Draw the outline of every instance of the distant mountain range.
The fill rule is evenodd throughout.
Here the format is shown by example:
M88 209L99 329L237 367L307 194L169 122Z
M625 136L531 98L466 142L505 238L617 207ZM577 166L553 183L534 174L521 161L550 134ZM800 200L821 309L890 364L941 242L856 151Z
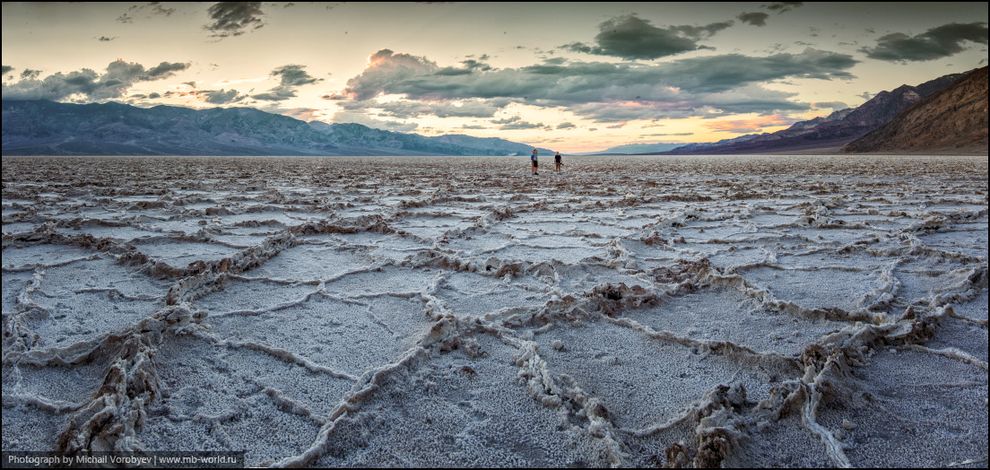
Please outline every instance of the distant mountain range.
M215 108L203 110L161 105L150 108L142 108L116 103L71 104L46 101L24 101L4 100L2 104L2 151L3 155L290 155L529 155L533 146L495 138L480 138L464 135L427 136L381 130L357 124L331 124L315 121L309 123L286 116L247 108ZM548 149L539 149L542 154L550 153Z
M843 150L855 153L870 152L901 153L935 152L944 153L987 153L988 141L988 68L984 67L968 73L949 87L934 94L903 112L887 123L846 145Z
M916 86L902 85L891 91L881 91L859 107L836 111L827 116L796 123L786 129L772 133L752 134L711 143L688 144L663 153L668 154L757 154L813 151L817 149L838 150L845 145L890 122L901 113L907 110L953 85L966 74L949 74Z
M594 152L587 152L583 155L603 155L618 154L622 155L651 154L665 152L672 150L683 145L680 143L638 143L636 144L628 144L612 147L605 150Z

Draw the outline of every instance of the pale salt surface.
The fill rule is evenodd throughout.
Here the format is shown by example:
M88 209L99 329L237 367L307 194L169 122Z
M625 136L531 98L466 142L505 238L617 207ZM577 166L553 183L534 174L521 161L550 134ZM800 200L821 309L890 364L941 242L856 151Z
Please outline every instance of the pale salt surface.
M985 157L755 156L717 157L568 158L565 173L530 176L527 158L3 158L3 450L245 450L248 466L987 466L987 162Z

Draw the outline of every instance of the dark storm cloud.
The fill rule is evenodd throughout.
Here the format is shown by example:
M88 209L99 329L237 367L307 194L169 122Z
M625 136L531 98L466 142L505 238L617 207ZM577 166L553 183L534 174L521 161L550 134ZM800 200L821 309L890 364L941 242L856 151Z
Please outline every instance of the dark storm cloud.
M3 98L15 100L34 99L61 100L78 95L92 101L123 97L127 90L136 83L166 78L181 70L188 68L189 64L164 62L149 69L138 63L129 63L119 59L108 65L105 72L100 74L90 69L84 69L67 73L58 72L40 80L36 76L23 78L17 82L3 85Z
M170 16L176 11L175 8L166 8L161 5L160 2L151 2L147 5L150 7L150 12L153 14L165 16Z
M760 12L744 12L737 17L741 22L749 24L755 26L761 27L766 25L766 19L770 16L766 13Z
M594 37L595 45L578 42L565 45L560 48L577 52L618 57L631 60L642 59L654 59L696 50L700 48L696 41L707 38L732 25L731 21L714 23L703 26L683 25L664 28L654 26L648 21L633 15L627 15L609 19L599 25L600 32Z
M147 70L144 74L143 80L153 80L170 76L177 72L187 69L190 64L188 63L177 63L161 62L160 64Z
M782 53L759 57L731 54L678 60L660 65L590 62L544 63L518 68L494 69L455 75L438 73L443 68L426 58L384 50L374 53L365 72L349 80L342 94L327 95L350 109L380 109L397 116L414 116L423 111L443 116L451 101L498 99L498 108L514 102L546 107L566 107L576 114L603 122L699 115L711 117L728 113L755 113L762 114L808 110L809 104L793 101L795 94L765 89L760 84L790 78L808 78L825 80L853 78L848 71L857 61L848 55L812 49L796 54ZM376 104L374 99L381 95L404 95L403 104Z
M233 89L229 90L222 89L220 90L208 90L200 91L199 93L203 100L212 104L226 104L241 101L247 97L239 94L237 90Z
M657 66L629 63L575 62L564 64L539 64L526 67L499 69L460 75L438 75L439 65L425 58L383 50L373 55L371 63L365 71L348 81L343 95L353 100L364 101L383 94L402 94L409 98L431 100L481 98L506 98L548 105L566 105L578 103L612 101L654 101L683 103L691 101L696 95L720 93L754 84L786 78L845 79L853 77L847 70L858 62L849 55L812 49L797 54L783 53L760 57L731 54L678 60Z
M778 14L787 12L800 7L803 6L803 2L775 2L769 4L765 6L768 10L777 12Z
M20 77L23 80L32 80L37 79L41 72L40 70L26 69L21 72Z
M967 42L987 44L988 38L987 22L975 22L973 23L951 23L930 29L924 33L912 36L902 33L896 33L888 34L879 38L875 47L868 47L860 49L870 58L887 61L899 62L935 60L961 52L965 49L962 45Z
M858 62L849 55L807 48L800 54L783 53L762 57L755 57L736 54L686 59L664 65L660 73L667 76L678 86L695 90L712 91L723 91L746 83L763 82L787 77L829 80L837 78L846 79L853 77L847 70Z
M728 21L718 22L702 26L692 25L687 25L671 26L669 29L694 40L700 40L709 38L720 31L721 31L730 27L734 24L732 20Z
M283 101L291 98L296 97L295 88L305 85L313 84L323 80L318 78L313 77L304 70L306 66L290 64L276 68L271 72L271 76L275 77L279 77L280 83L279 85L266 92L250 96L256 100L268 101Z
M167 17L172 15L177 10L174 8L166 8L159 2L150 2L143 4L136 4L129 6L130 7L115 20L122 23L132 23L135 15L146 13L146 18L149 18L153 16L163 16Z
M280 77L280 85L290 87L300 86L315 83L323 80L312 77L304 70L306 66L300 65L294 65L290 64L274 69L271 73L272 76Z
M479 60L473 59L468 59L461 62L462 66L460 67L445 67L436 72L440 75L460 75L469 74L475 71L487 71L492 69L491 66L483 61L484 59Z
M241 35L246 31L259 29L264 25L262 18L264 14L260 2L219 2L209 7L208 12L211 22L204 27L211 32L211 36L221 38Z

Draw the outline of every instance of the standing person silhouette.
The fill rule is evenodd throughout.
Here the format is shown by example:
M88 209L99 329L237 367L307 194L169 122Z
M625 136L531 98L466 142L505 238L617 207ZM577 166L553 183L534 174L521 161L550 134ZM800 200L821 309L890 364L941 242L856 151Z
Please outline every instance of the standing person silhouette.
M555 154L554 158L555 162L555 172L559 173L561 171L562 161L562 156L558 150Z
M538 155L537 149L533 148L531 156L532 170L532 174L534 175L538 175Z

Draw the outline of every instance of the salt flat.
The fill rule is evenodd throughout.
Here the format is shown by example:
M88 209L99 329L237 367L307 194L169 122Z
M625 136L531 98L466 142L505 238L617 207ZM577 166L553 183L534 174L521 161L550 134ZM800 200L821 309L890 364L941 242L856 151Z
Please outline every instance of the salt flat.
M563 174L529 175L528 158L3 158L3 450L245 450L248 465L393 466L712 466L984 466L987 462L987 161L985 157L757 156L715 157L567 158Z

